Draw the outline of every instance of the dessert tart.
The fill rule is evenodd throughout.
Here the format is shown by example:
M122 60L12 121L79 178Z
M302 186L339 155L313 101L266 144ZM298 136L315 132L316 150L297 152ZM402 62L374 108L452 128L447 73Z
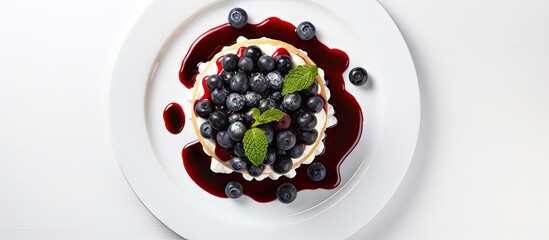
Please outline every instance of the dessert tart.
M293 96L289 94L281 96L279 87L270 83L279 79L269 77L280 73L280 69L274 68L269 71L261 66L256 66L249 71L242 71L242 66L236 72L247 77L249 86L245 92L231 86L235 74L226 75L229 71L223 68L223 59L229 55L237 55L241 62L247 57L242 55L253 55L251 49L260 50L261 56L268 56L274 60L281 56L290 57L292 69L302 66L316 67L315 63L308 57L307 53L285 42L268 38L248 39L240 36L235 44L225 47L210 60L199 65L194 88L191 98L191 106L196 106L191 116L193 126L205 153L212 157L210 169L218 173L231 173L235 171L240 172L246 180L256 180L260 181L268 177L275 180L282 176L293 178L296 174L295 169L304 164L309 164L313 162L316 156L323 153L325 147L323 141L326 129L335 125L337 121L334 115L333 106L329 104L330 92L327 86L322 69L318 69L312 85L292 95L299 97L296 110L285 108L284 100ZM209 101L211 106L227 116L227 122L234 115L245 114L259 105L261 101L276 102L275 106L271 106L287 114L294 116L287 130L296 136L295 146L302 145L302 149L297 154L285 152L279 148L275 139L286 129L276 128L277 120L258 126L262 129L270 129L273 140L269 141L269 148L274 149L277 155L291 155L291 165L290 169L282 169L272 166L273 162L265 159L262 164L262 171L258 174L254 168L253 173L249 173L250 162L245 163L249 168L240 170L231 160L240 144L239 137L232 138L233 144L225 144L225 149L212 134L202 134L201 127L211 121L204 114L201 118L198 102ZM299 138L303 130L294 122L301 115L306 114L310 120L305 128L317 137L313 140ZM232 98L232 93L244 97L244 105L232 109L227 105L231 101L239 101L243 98ZM266 87L254 87L254 82L258 78L263 78L267 80ZM311 111L307 103L318 99L322 100L321 110L315 105ZM212 99L217 97L213 92L219 90L224 92L220 94L225 96L225 102ZM250 95L260 96L259 101L248 101ZM211 78L222 79L223 83L213 87L216 83ZM246 119L242 119L247 130L254 122L246 122ZM252 59L257 65L261 65L260 60ZM231 123L221 124L228 128ZM259 106L260 110L266 111L265 107ZM217 133L224 130L224 129L217 129ZM255 82L265 82L263 79Z

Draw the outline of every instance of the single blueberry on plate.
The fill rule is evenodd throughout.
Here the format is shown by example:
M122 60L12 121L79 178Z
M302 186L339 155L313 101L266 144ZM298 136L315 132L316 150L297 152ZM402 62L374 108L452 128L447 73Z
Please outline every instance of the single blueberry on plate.
M284 113L283 117L279 120L272 123L273 128L278 131L281 131L289 128L291 124L291 117L286 113Z
M228 149L234 146L234 142L230 137L227 131L219 131L216 136L216 142L222 147L226 149Z
M352 84L356 86L360 86L365 85L368 79L368 74L366 70L364 68L360 67L354 67L349 73L349 78Z
M235 72L229 71L227 71L223 70L220 75L220 76L223 80L224 84L228 86L230 82L230 80L235 74Z
M310 164L307 170L308 177L313 181L317 181L316 182L323 180L326 176L326 169L323 164L319 163L320 162L316 162L311 164Z
M243 194L243 188L241 184L235 181L232 181L228 183L227 184L225 187L225 194L230 198L235 199L240 198Z
M276 194L277 198L281 203L288 204L294 201L297 197L297 190L295 186L293 184L289 183L285 183L280 185L277 189Z
M230 25L234 28L238 29L242 28L246 25L247 21L248 18L247 13L244 9L240 8L233 8L229 13L228 17L228 21Z
M241 171L246 170L248 165L247 163L247 159L243 157L240 157L237 156L230 158L228 162L231 167L234 171Z
M303 40L310 40L314 37L316 33L316 29L314 25L311 23L307 21L300 23L297 27L296 31L299 38Z

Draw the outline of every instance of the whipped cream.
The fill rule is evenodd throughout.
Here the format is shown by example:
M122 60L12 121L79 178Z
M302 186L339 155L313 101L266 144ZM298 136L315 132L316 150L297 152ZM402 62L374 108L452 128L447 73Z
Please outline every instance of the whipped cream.
M302 160L301 164L293 168L287 173L283 174L279 174L273 171L271 166L266 166L262 174L256 177L250 175L246 172L242 172L243 178L249 181L254 179L260 181L268 177L271 179L276 180L282 176L293 178L296 174L295 170L302 164L309 164L313 162L315 157L323 153L325 147L323 141L319 141L314 153L310 154L314 145L305 145L303 156L310 156L303 161L303 157L292 159L294 165ZM326 128L327 128L337 125L337 119L334 115L335 111L332 105L328 103L327 111L321 111L315 115L317 119L317 124L315 128L318 132L320 137L324 138L326 136L323 131L324 124L326 123ZM198 68L199 73L197 76L203 75L204 76L215 74L217 74L218 70L216 64L208 64L209 62L199 63ZM212 157L210 168L213 172L228 174L233 172L233 170ZM265 55L271 55L280 47L270 44L256 44L262 51ZM305 65L304 59L294 53L290 53L292 61L294 66ZM215 150L216 146L215 140L211 139L204 139L206 144L209 149ZM200 86L197 90L197 98L201 98L204 94L204 89ZM324 78L324 71L319 68L318 73L325 86L326 82ZM207 120L199 117L198 117L196 119L198 127ZM330 92L328 88L324 88L327 103L330 97ZM247 40L247 38L241 36L237 38L237 43ZM237 49L236 49L225 52L236 54ZM303 54L307 55L306 51L300 50ZM205 153L209 155L208 151L204 150ZM225 51L226 47L221 50ZM209 65L208 69L204 68ZM320 93L320 87L318 93Z

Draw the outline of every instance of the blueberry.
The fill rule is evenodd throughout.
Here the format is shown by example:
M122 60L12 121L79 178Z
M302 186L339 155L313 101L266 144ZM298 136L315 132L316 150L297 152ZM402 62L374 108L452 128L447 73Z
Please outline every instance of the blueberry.
M283 130L278 133L276 137L276 143L278 148L285 151L291 149L296 143L296 137L291 131L287 130Z
M317 182L322 180L325 178L326 174L326 169L324 165L318 162L317 162L310 164L308 168L307 169L307 174L309 178L313 181Z
M239 113L231 113L233 114L229 115L228 120L229 124L231 124L238 121L243 122L245 122L245 119L243 114Z
M284 115L280 120L273 123L272 124L273 128L278 131L283 131L281 130L287 129L290 127L291 123L291 117L286 113L284 113Z
M275 101L269 98L265 98L260 101L258 107L261 113L262 113L267 110L272 108L276 107L276 105Z
M272 71L275 67L275 61L271 56L267 55L262 55L264 56L259 57L257 64L260 70L265 71L263 72L268 72Z
M221 64L224 70L227 71L234 71L238 69L238 67L239 57L235 54L229 53L224 56L221 62L223 64Z
M229 13L228 17L228 21L230 25L234 28L238 29L242 28L246 25L248 17L246 12L244 9L240 8L233 8Z
M303 112L299 114L298 115L296 120L297 122L297 124L300 130L306 131L310 131L314 129L317 124L317 120L315 115L313 113L309 112Z
M283 98L282 94L278 91L273 91L269 96L269 98L273 99L276 103L281 103Z
M291 158L298 158L302 156L304 152L304 145L300 144L296 144L295 146L290 149L286 151L287 156L289 156Z
M277 156L275 151L274 150L274 149L269 147L267 151L267 153L265 158L262 163L262 164L267 166L268 165L272 165L275 161Z
M301 105L301 97L299 94L295 93L293 93L285 95L282 101L282 105L285 106L283 107L289 111L294 111L298 109Z
M279 174L284 174L290 171L292 167L293 163L292 159L289 157L285 155L278 155L272 166L274 172L278 173Z
M297 190L295 186L293 184L289 183L285 183L280 185L277 189L276 194L277 198L281 203L288 204L294 201L297 197Z
M235 122L231 124L230 124L227 130L228 133L231 139L235 141L240 141L242 140L247 129L245 125L241 122Z
M229 71L227 71L223 70L220 75L220 76L223 80L224 84L228 86L230 82L230 80L235 74L235 72Z
M224 90L217 88L213 90L210 96L211 96L212 102L218 105L224 105L226 100L227 94Z
M240 157L237 156L230 158L228 162L231 167L234 171L242 171L247 169L247 159L243 157Z
M276 61L277 70L283 75L285 75L292 69L293 65L290 57L286 55L281 55L277 57L275 63Z
M313 129L309 131L305 131L299 130L297 134L297 138L304 144L309 145L311 145L315 143L318 137L318 131L315 129Z
M228 118L227 114L222 111L218 110L217 110L213 112L212 112L209 117L208 120L211 126L216 130L221 130L225 129L228 125Z
M216 140L218 144L222 147L226 149L228 149L234 146L234 141L232 140L231 139L227 131L219 131L216 136Z
M367 82L368 78L368 74L366 70L364 68L360 67L354 67L349 73L349 78L352 84L356 86L360 86L364 85Z
M243 188L241 184L235 181L232 181L228 183L227 184L225 187L225 194L230 198L235 199L240 198L243 194Z
M303 40L311 40L315 35L316 34L316 30L315 26L311 23L307 21L300 23L297 27L296 31L299 38Z
M253 91L248 91L244 96L246 105L250 107L256 107L262 98L263 97L259 94Z
M230 93L227 97L225 103L228 109L232 111L238 111L240 110L244 107L245 103L245 97L238 93Z
M313 84L306 89L301 91L301 94L305 97L310 97L315 96L318 92L318 85L315 81Z
M260 176L263 173L264 167L260 165L261 166L256 166L252 164L250 164L247 169L249 174L250 175L254 177Z
M253 73L249 79L249 88L256 92L261 93L267 90L270 86L269 82L263 74L259 73Z
M282 155L286 155L286 151L282 150L278 148L276 148L275 151L277 156Z
M268 125L266 124L264 124L257 127L264 131L267 137L267 140L268 144L271 144L274 138L274 132L272 128Z
M242 142L237 142L234 144L233 151L236 156L242 157L246 157Z
M259 60L258 59L262 56L262 52L261 50L258 46L253 45L247 46L244 52L244 56L247 57L251 58L254 62Z
M325 101L320 97L318 96L312 96L314 97L310 97L306 102L305 105L308 110L314 113L318 113L323 109Z
M245 123L249 125L253 124L254 120L252 114L252 109L250 109L243 115L245 119Z
M210 126L209 122L205 121L207 122L202 123L200 127L200 132L202 136L203 137L207 139L211 139L215 137L216 133L216 131Z
M208 77L206 81L207 88L211 91L217 88L222 88L224 84L223 80L219 75L215 74L213 74Z
M273 72L269 72L266 76L267 80L271 83L270 84L271 89L275 90L279 90L282 89L283 82L284 80L282 75L277 71L271 71Z
M247 73L248 73L252 72L255 66L254 67L254 62L252 58L248 57L244 57L239 60L238 65L241 70Z
M195 104L195 105L194 109L197 116L204 118L208 118L211 113L212 113L213 109L213 107L210 101L206 99L204 100L202 100Z
M241 93L245 93L249 86L248 83L248 79L246 75L242 72L237 72L231 79L229 85L231 91Z

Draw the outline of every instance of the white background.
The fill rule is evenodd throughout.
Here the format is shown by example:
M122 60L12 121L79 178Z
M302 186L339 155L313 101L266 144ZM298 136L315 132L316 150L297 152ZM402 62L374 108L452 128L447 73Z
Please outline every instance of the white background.
M422 122L417 149L409 170L400 187L388 204L354 239L398 240L405 239L549 239L549 0L506 1L486 0L380 0L401 30L411 50L418 74L422 100ZM4 1L0 5L0 239L181 239L151 215L132 192L119 169L110 144L108 109L110 78L118 51L132 25L152 0L88 1L51 0Z

